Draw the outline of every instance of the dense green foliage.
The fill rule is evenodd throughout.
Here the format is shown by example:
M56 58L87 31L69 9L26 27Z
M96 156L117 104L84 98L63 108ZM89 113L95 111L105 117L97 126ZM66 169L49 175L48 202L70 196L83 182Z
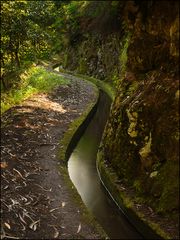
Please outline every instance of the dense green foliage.
M12 88L15 83L16 85L17 76L22 68L27 68L30 63L35 62L39 59L45 59L50 58L51 54L51 47L53 44L53 39L57 37L55 37L56 20L58 16L60 11L54 3L53 1L3 1L1 5L1 49L1 84L2 90L6 90Z
M95 31L106 32L106 30L112 28L112 32L115 28L115 25L120 23L117 17L119 3L115 1L104 1L102 2L94 1L35 1L19 0L21 1L2 1L1 8L1 71L1 83L2 91L5 91L13 87L17 87L17 82L19 85L19 79L18 77L21 72L21 69L27 68L32 62L36 62L42 59L50 59L53 55L61 52L70 45L77 44L79 40L86 38L88 34Z
M30 1L23 0L19 1L2 1L1 6L1 85L1 114L10 107L26 98L33 93L41 90L43 91L50 86L50 88L58 83L55 78L49 75L45 76L45 71L38 69L36 73L32 64L40 62L42 60L50 60L54 54L58 53L63 49L65 40L67 34L71 35L78 27L76 20L76 12L79 6L79 3L67 1ZM44 78L42 79L39 74Z
M27 66L30 62L34 62L39 58L47 57L49 53L49 46L51 37L50 37L49 33L52 24L54 20L53 17L53 5L51 2L43 1L2 1L1 22L2 29L1 36L1 64L2 68L1 70L2 84L4 89L11 88L13 84L13 80L9 78L11 78L12 73L17 73L22 67Z

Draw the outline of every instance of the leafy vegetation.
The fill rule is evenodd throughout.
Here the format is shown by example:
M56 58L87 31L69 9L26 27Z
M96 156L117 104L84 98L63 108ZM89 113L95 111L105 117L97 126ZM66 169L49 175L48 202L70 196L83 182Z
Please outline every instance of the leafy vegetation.
M6 92L2 93L1 98L1 114L3 113L11 107L19 103L33 94L40 92L48 92L54 88L55 87L61 84L67 84L68 82L66 78L66 80L64 79L60 76L54 73L48 72L43 68L42 67L38 67L32 66L31 68L20 75L21 83L18 89L12 89Z
M14 105L21 102L21 101L34 93L41 91L48 91L53 87L63 82L61 78L46 72L41 68L32 67L32 63L38 63L43 60L50 60L52 55L57 53L62 50L67 39L66 34L72 34L72 32L76 31L78 27L76 20L76 14L79 3L67 1L30 1L22 0L20 1L2 1L1 10L2 15L1 20L2 27L1 36L1 113L2 113Z
M86 1L33 1L22 0L18 1L2 1L1 18L2 29L1 34L1 87L3 92L15 86L17 82L13 80L18 78L21 69L27 68L27 65L40 60L51 59L52 56L61 52L70 45L76 44L79 40L84 38L87 34L87 31L91 31L96 27L97 22L101 23L100 29L104 32L107 27L107 22L111 21L112 16L116 16L113 21L117 21L118 5L115 1L110 2L106 1L101 2L95 1L90 2Z

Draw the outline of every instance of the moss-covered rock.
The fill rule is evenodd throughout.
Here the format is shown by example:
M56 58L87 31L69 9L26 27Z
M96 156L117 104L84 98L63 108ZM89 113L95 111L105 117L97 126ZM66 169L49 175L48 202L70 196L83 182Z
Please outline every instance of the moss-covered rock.
M127 55L126 73L122 79L118 82L118 92L112 108L110 118L104 133L101 149L105 162L113 167L118 176L123 182L127 183L136 190L137 197L141 197L141 202L145 202L155 210L165 216L170 216L177 221L177 213L179 208L178 201L178 171L179 167L178 152L178 104L179 92L178 88L177 53L178 46L177 41L178 36L177 29L178 12L175 8L171 6L169 1L161 3L143 4L146 9L146 17L143 18L144 10L139 2L138 11L133 12L134 16L133 31L130 27L131 34L131 38L128 42ZM155 21L157 26L152 26ZM158 19L161 13L162 18ZM166 17L166 21L163 17Z

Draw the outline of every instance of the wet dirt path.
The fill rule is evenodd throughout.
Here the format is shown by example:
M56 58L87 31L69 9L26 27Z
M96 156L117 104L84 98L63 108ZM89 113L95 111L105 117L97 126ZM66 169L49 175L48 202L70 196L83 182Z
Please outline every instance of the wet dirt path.
M83 210L72 198L72 194L64 181L63 171L59 170L61 168L61 164L57 154L61 147L60 142L70 123L84 112L89 102L95 101L96 97L92 85L86 83L75 78L68 85L58 87L50 94L41 94L35 95L18 106L12 108L5 113L2 118L1 129L1 238L8 239L98 239L102 238L100 231L96 228L94 224L83 218Z

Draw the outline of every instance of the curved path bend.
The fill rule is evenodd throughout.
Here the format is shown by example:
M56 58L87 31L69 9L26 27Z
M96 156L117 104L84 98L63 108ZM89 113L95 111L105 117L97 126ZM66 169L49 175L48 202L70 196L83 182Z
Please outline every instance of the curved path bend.
M105 235L99 226L90 218L84 217L85 213L85 209L78 203L70 189L64 168L61 164L58 158L58 151L62 148L60 141L67 130L70 123L84 112L90 102L96 101L97 97L92 85L73 77L68 85L59 87L49 94L37 94L25 101L20 105L12 108L5 113L2 118L1 129L1 219L2 226L1 231L1 238L18 239L93 239L105 238Z

